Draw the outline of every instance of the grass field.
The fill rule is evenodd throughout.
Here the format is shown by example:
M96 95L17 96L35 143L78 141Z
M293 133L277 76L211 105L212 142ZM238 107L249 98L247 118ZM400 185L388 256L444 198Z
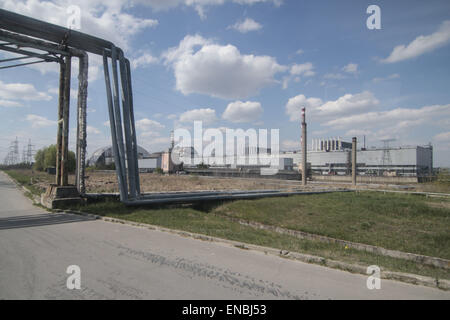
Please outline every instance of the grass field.
M322 235L345 240L379 246L390 249L450 259L450 201L433 199L415 195L384 194L379 192L368 192L337 193L301 196L296 196L285 198L262 199L251 201L237 201L217 207L214 212L219 214L270 225Z
M450 200L419 196L366 191L355 193L336 193L316 195L309 195L218 203L207 208L195 206L187 207L127 207L117 202L103 202L75 208L86 212L145 223L259 245L320 256L325 258L364 265L376 264L387 270L419 274L440 279L450 279L449 271L417 263L378 255L353 249L347 249L339 245L310 240L304 240L270 231L256 229L231 221L227 217L237 218L331 237L345 240L380 246L384 248L450 259ZM30 176L25 173L11 172L7 173L25 185L30 183Z
M410 261L382 256L362 251L346 248L336 244L332 244L309 240L304 240L270 231L254 229L223 218L217 211L234 203L226 203L209 212L202 211L191 207L177 207L143 208L128 207L116 202L104 202L76 208L90 213L160 226L168 228L203 234L216 237L285 250L315 255L334 260L363 265L379 265L382 269L387 270L425 275L438 279L450 279L449 271L430 266L426 266ZM253 199L245 202L253 203Z

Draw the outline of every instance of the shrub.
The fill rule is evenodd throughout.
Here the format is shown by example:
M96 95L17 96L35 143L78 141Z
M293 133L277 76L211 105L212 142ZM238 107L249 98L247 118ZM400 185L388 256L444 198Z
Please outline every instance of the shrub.
M56 156L57 150L55 145L50 145L49 147L45 147L37 151L35 158L34 169L38 171L43 171L47 169L45 168L52 167L56 167ZM67 166L69 172L74 172L76 167L75 152L69 151L68 155L68 159Z

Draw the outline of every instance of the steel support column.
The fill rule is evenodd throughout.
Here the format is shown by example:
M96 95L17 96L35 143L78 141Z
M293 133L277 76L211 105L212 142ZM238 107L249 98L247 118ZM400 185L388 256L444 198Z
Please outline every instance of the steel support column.
M130 118L132 134L133 151L135 163L135 169L136 175L135 179L137 196L139 197L141 192L140 191L140 179L139 174L138 157L138 153L136 133L135 125L134 110L133 98L132 89L132 83L130 63L128 59L126 59L126 64L128 83L129 87L128 94L129 92Z
M116 165L120 165L122 173L123 183L122 185L124 194L128 196L127 175L126 165L125 160L125 150L124 146L121 111L120 110L119 87L118 73L117 66L117 50L115 46L112 46L111 51L112 72L113 78L113 96L114 116L118 149L119 161Z
M131 199L135 199L137 195L136 192L136 183L135 179L136 175L135 166L135 158L133 152L132 138L130 116L130 101L128 80L126 66L122 51L119 51L119 62L121 81L121 96L122 100L123 120L125 139L126 158L128 171L128 181L130 196Z

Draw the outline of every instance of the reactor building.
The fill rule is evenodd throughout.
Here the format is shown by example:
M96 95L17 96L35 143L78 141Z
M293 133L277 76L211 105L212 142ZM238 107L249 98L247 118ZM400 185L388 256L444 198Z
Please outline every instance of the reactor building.
M427 176L432 175L433 169L433 149L432 145L418 146L389 147L386 143L384 147L379 147L363 148L357 149L357 171L358 175L380 176ZM311 144L307 152L307 158L308 166L314 175L350 175L352 166L351 160L352 147L352 143L344 141L340 138L327 138L323 139L312 139ZM284 156L289 156L293 158L293 161L300 169L302 161L302 156L300 151L284 152Z

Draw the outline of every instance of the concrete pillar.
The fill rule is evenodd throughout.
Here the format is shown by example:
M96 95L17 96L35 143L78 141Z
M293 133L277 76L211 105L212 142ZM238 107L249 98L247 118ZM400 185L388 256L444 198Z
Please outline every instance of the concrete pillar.
M76 151L76 172L75 183L80 194L85 194L85 171L86 149L86 140L87 118L86 120L87 112L87 98L88 76L88 55L86 54L79 58L78 92L77 105L77 128Z
M59 186L61 185L61 162L62 154L63 120L64 98L64 85L65 67L65 63L61 61L60 65L59 88L58 108L57 137L56 150L57 148L56 161L56 171L55 184Z
M61 170L61 179L60 186L67 186L69 183L69 174L67 164L68 166L69 154L69 119L70 97L70 88L71 66L72 60L70 56L65 58L64 86L64 101L63 106L62 129L62 139L61 158L61 162L60 166Z
M352 183L355 187L356 185L357 167L357 139L358 138L354 137L352 139Z
M302 185L306 187L307 181L307 128L305 112L305 108L302 108L302 159Z

